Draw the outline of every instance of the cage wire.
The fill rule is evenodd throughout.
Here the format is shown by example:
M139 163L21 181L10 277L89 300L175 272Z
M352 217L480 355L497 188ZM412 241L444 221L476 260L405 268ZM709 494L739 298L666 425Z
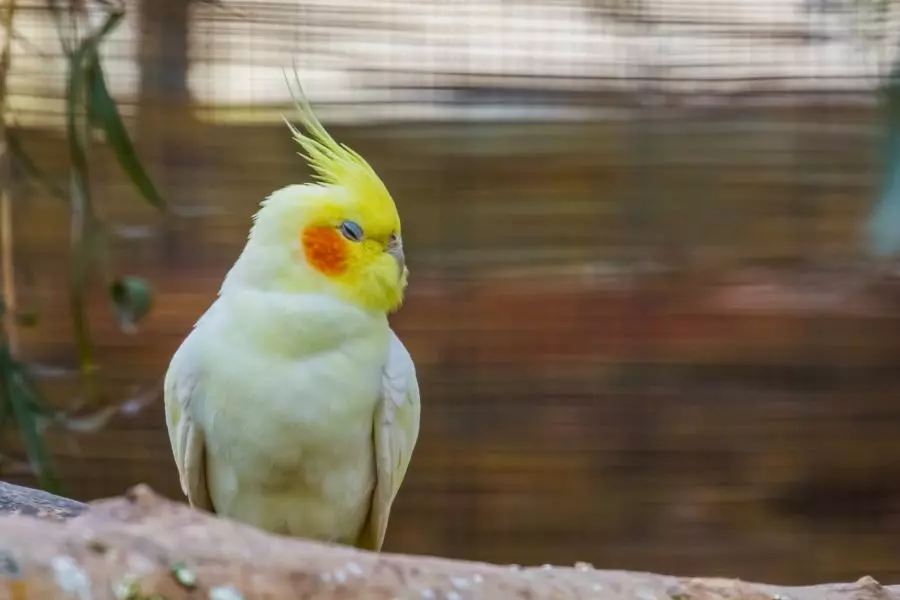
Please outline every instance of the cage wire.
M898 534L895 443L897 378L886 374L897 357L894 313L856 306L851 268L858 256L858 231L878 182L879 87L897 56L900 4L875 0L277 0L206 2L140 0L101 50L109 84L176 216L162 224L129 201L133 193L111 169L97 168L99 193L118 234L114 247L123 267L145 272L160 289L156 313L138 339L127 343L106 329L97 336L122 383L159 378L177 343L206 306L246 238L250 216L266 193L308 177L279 116L292 114L283 71L295 65L316 112L337 137L367 156L390 187L402 214L412 276L409 300L394 322L417 361L424 406L421 438L389 532L389 549L508 562L594 562L607 567L730 575L787 582L824 578L897 577L898 551L882 541ZM34 151L64 173L62 134L66 64L45 1L19 0L9 111ZM181 497L158 407L70 446L53 440L53 450L80 498L115 494L139 480ZM34 335L28 350L43 360L63 354L64 298L48 274L59 273L66 214L30 187L20 192L19 236L41 273L51 333Z

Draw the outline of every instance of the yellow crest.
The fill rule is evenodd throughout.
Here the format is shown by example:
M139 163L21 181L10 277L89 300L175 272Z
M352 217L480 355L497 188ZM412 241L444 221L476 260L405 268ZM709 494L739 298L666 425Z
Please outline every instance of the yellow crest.
M298 154L304 157L314 172L314 178L324 183L347 187L369 201L386 199L393 203L385 186L373 169L359 154L345 145L335 141L315 115L299 81L295 68L294 79L299 92L295 94L285 73L285 78L292 95L302 123L308 134L304 134L290 123L286 117L282 117L292 133L292 137L304 150Z

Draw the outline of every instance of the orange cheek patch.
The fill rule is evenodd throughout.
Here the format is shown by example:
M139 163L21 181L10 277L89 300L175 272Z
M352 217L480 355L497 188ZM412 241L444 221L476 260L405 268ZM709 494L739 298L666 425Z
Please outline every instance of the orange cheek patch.
M331 228L312 227L304 230L302 236L302 243L307 261L315 268L324 274L332 276L341 275L347 268L347 243L337 231Z

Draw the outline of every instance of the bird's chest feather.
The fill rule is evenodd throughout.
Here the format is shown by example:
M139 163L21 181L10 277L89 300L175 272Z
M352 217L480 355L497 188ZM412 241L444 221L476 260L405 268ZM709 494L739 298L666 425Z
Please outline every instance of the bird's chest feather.
M370 494L374 484L373 413L379 396L381 367L374 354L364 348L354 352L327 352L298 364L272 359L255 367L266 371L265 383L252 385L240 375L240 369L230 369L210 379L208 391L224 401L207 403L203 408L207 442L207 464L211 497L217 511L266 530L327 540L352 541L362 526L368 512Z
M388 355L390 330L385 317L374 316L326 297L249 292L224 294L198 323L183 352L193 366L198 390L192 412L205 435L208 488L216 512L270 531L322 539L353 541L365 522L375 479L373 417L381 395L382 375Z
M318 462L325 467L356 460L371 447L373 415L379 397L384 356L375 340L345 343L337 348L293 360L284 356L265 356L258 353L234 353L230 362L216 361L228 367L207 378L208 401L203 408L205 427L212 434L209 451L252 476L275 478L282 472L291 473L296 479L299 466L311 477ZM246 372L257 373L252 379L241 374Z

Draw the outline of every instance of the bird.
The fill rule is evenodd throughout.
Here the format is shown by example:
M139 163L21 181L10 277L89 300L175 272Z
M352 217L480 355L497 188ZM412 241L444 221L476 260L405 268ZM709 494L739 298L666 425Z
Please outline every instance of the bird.
M413 359L387 320L403 303L408 280L398 208L384 183L361 154L335 141L316 117L298 79L299 95L291 92L305 133L282 117L313 174L311 182L287 185L261 200L242 251L223 279L217 295L173 354L164 379L163 391L167 429L183 493L192 507L279 535L346 545L380 552L393 504L408 468L419 435L420 393Z

